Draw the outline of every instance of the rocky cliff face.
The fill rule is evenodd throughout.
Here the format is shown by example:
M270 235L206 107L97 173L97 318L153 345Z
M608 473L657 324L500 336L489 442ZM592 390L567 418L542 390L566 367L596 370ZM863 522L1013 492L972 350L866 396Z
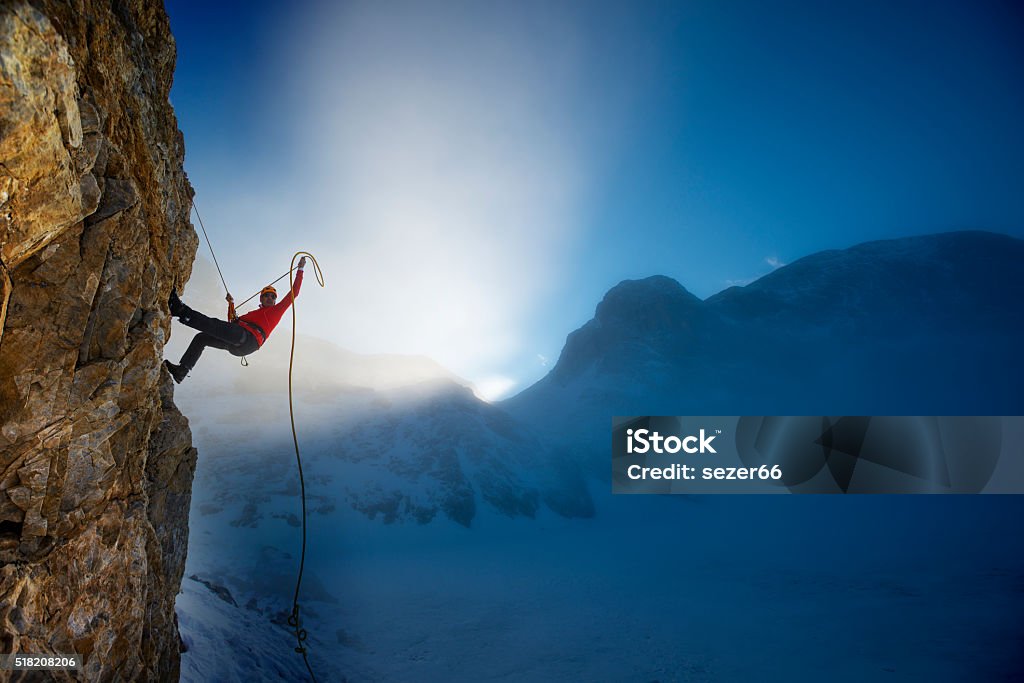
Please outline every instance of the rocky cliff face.
M171 402L171 385L159 366L170 325L165 302L172 285L185 283L198 242L188 220L190 188L182 168L183 144L168 98L176 52L166 14L158 0L0 1L0 406L0 652L55 653L76 652L85 656L85 671L68 676L87 680L177 680L179 643L173 608L185 561L188 513L195 456L188 424Z

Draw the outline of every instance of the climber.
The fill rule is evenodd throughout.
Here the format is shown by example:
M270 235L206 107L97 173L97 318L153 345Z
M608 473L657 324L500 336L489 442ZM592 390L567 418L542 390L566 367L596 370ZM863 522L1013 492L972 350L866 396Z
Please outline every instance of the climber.
M235 356L245 356L253 353L262 346L298 294L301 286L306 257L302 257L297 265L298 270L292 290L282 301L276 303L277 293L273 286L264 287L260 293L260 307L241 316L236 315L232 296L228 293L228 322L203 315L186 306L179 298L175 290L170 293L169 304L171 315L178 318L180 322L198 331L177 365L165 359L164 364L176 382L181 383L192 369L206 347L223 349Z

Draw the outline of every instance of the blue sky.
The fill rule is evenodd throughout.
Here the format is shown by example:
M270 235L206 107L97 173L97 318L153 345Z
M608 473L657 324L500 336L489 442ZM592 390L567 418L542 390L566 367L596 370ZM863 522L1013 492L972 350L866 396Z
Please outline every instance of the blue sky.
M622 279L666 273L702 298L804 255L875 239L974 227L1024 236L1024 18L1013 2L774 3L710 1L680 3L422 2L356 3L199 2L167 0L179 58L171 97L186 141L186 168L229 284L241 298L286 270L290 255L299 248L315 252L326 272L328 290L309 290L302 329L359 352L427 354L495 395L520 390L548 371L569 332L588 320L604 292Z

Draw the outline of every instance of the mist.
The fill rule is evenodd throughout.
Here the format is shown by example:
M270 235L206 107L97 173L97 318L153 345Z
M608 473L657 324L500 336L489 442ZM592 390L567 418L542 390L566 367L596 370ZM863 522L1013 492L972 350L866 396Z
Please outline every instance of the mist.
M577 64L578 35L571 25L543 6L511 9L468 3L436 8L413 3L322 5L297 20L284 59L291 60L293 79L287 99L292 153L303 177L290 179L298 218L289 221L322 261L329 281L328 300L318 296L318 313L305 330L357 352L425 354L494 394L509 392L517 383L500 370L515 356L535 359L538 351L526 339L528 320L540 302L554 293L580 233L582 192L587 179L587 164L573 123L582 76Z

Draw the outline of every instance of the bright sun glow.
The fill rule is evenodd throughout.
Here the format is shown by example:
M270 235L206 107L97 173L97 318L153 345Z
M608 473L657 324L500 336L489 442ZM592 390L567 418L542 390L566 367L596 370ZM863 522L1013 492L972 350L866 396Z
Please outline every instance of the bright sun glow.
M511 378L502 376L490 376L474 383L473 389L478 398L490 402L502 399L511 394L511 390L516 386L517 382Z
M577 231L582 164L575 149L569 106L574 71L548 69L549 57L573 42L557 27L538 32L526 26L502 26L502 34L479 31L481 20L501 23L501 11L467 4L466 11L491 17L450 15L438 22L433 5L378 3L323 7L298 48L295 73L307 74L294 101L303 103L294 134L303 166L311 179L300 202L325 264L330 263L331 314L314 322L312 331L355 351L425 354L475 382L492 398L509 389L511 380L484 379L515 353L532 359L532 350L525 347L524 320L542 297L550 294ZM424 32L424 21L437 31Z

